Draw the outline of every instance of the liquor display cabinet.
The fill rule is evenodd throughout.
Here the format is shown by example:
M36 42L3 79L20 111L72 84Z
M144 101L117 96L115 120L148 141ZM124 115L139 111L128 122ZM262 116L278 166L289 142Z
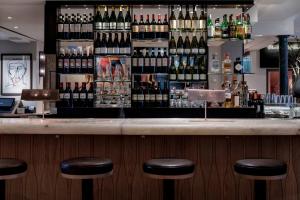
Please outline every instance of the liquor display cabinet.
M191 102L188 99L187 89L221 89L229 91L231 101L220 102L208 109L208 117L256 117L256 107L250 106L243 93L244 74L251 73L249 61L249 57L244 55L244 41L251 39L251 26L249 16L246 12L253 2L249 1L230 1L226 2L208 1L188 1L182 2L162 1L158 4L146 1L141 4L134 1L106 1L87 1L83 3L78 1L47 1L45 9L45 54L56 54L56 89L59 89L61 100L57 103L58 115L70 117L118 117L122 116L131 117L196 117L203 116L203 101ZM238 98L231 95L236 93Z

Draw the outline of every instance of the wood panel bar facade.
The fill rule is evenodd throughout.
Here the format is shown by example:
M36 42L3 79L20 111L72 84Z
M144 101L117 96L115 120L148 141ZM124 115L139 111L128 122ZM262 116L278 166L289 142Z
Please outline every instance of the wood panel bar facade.
M81 194L80 181L63 179L60 175L59 168L60 161L71 157L90 156L96 156L102 158L111 158L114 163L114 173L111 177L96 180L94 186L94 195L96 200L139 200L143 199L152 200L162 200L162 181L150 179L143 175L142 166L144 161L151 158L168 157L187 158L193 160L196 164L195 176L191 179L176 182L176 199L185 200L249 200L253 198L253 182L241 179L234 176L233 165L236 160L244 158L274 158L284 160L288 165L288 174L285 180L272 182L268 182L268 200L296 200L300 198L300 137L296 136L149 136L145 137L137 136L65 136L43 135L1 135L0 140L0 154L1 158L11 157L25 160L29 164L27 175L23 178L8 181L6 193L9 200L80 200Z

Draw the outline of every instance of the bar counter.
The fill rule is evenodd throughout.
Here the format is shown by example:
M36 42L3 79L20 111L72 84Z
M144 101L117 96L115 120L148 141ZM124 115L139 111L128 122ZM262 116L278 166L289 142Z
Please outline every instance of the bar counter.
M187 200L210 200L223 199L238 200L251 199L253 195L253 182L244 179L240 179L234 175L233 166L237 160L245 158L274 158L285 161L288 166L287 178L281 181L268 182L268 199L277 200L296 200L300 198L300 126L300 120L262 119L207 119L183 119L179 118L155 119L35 119L0 119L0 156L16 158L24 160L28 163L28 172L24 178L7 181L7 199L50 200L80 200L81 189L80 181L63 179L60 173L59 165L61 161L72 157L93 156L112 159L114 166L114 171L112 176L94 181L94 198L106 200L138 200L142 199L155 200L162 199L162 181L147 178L143 173L142 166L147 159L162 157L183 158L189 159L196 163L195 173L193 178L176 182L176 199Z

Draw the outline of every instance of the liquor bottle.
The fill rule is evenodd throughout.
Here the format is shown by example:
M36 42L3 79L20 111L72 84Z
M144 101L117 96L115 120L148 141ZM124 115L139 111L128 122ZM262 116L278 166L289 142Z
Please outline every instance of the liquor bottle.
M77 22L76 21L76 17L73 13L70 18L70 39L75 39L75 26Z
M124 29L126 30L130 30L131 28L131 20L132 22L130 11L128 6L127 5L127 10L125 18Z
M87 27L87 31L86 31L87 33L87 37L85 38L90 39L94 39L94 34L93 30L94 18L92 13L90 13L89 15L89 19L86 15L86 20L85 20L87 25L86 25ZM103 24L102 25L103 27Z
M64 69L64 64L65 50L62 48L60 48L59 54L57 60L57 71L58 73L62 73Z
M244 15L244 33L245 37L243 38L247 39L251 39L252 27L250 21L250 15L247 13L248 14Z
M146 73L154 73L152 72L151 72L150 65L151 65L150 60L150 56L149 51L150 50L146 49L146 53L144 59L144 72Z
M158 48L158 51L156 59L156 64L155 73L162 73L163 69L162 71L163 66L163 62L162 64L163 59L161 53L161 48Z
M244 38L244 28L242 20L242 15L238 15L236 19L236 34L237 38L243 40Z
M174 57L172 57L171 60L170 68L169 73L169 80L174 81L178 80L177 79L177 71L175 66Z
M207 53L207 51L208 47L206 42L205 41L203 36L201 36L199 42L199 44L198 49L199 47L198 51L200 55L206 55Z
M243 73L243 68L242 63L239 57L238 57L234 63L234 72L235 74L239 74Z
M75 69L76 61L76 57L77 51L74 49L72 49L72 53L70 57L70 73L76 73L76 67Z
M117 26L117 21L115 11L115 7L112 7L111 16L110 14L109 22L109 26L110 30L116 30Z
M204 31L208 28L206 28L207 24L206 25L207 21L207 16L202 9L201 14L199 20L199 26L200 30Z
M119 44L119 53L124 55L125 53L126 55L126 45L125 41L124 34L125 33L121 32L121 38Z
M174 36L171 36L171 39L169 43L169 48L170 54L175 55L177 51L176 46L176 42Z
M167 54L167 50L168 49L164 48L164 51L162 59L162 69L161 73L168 73L169 59Z
M81 66L82 68L82 53L80 49L78 49L77 54L75 60L75 73L82 73Z
M172 30L177 30L178 26L177 22L178 22L175 15L174 10L174 6L171 6L171 14L169 18L170 28Z
M138 26L139 28L139 39L141 39L141 40L145 39L145 24L143 19L143 15L140 15L140 21Z
M90 35L88 34L90 34L88 30L88 25L90 22L88 19L86 14L82 14L84 15L80 16L81 28L80 38L83 39L90 39ZM92 28L91 32L92 30L93 32L93 27ZM91 25L93 26L93 24Z
M73 107L78 107L80 106L79 93L79 87L78 82L75 82L75 87L72 93L73 101Z
M125 20L124 19L122 6L120 6L118 17L117 22L117 28L116 26L117 30L124 30L125 26Z
M93 107L94 99L94 91L93 87L94 89L93 84L91 81L89 88L89 90L87 92L87 106L89 107Z
M144 71L144 56L143 51L139 50L138 53L138 73L143 73Z
M189 7L190 6L186 5L186 13L184 21L184 29L187 30L191 30L192 25L192 21L189 13Z
M125 45L125 54L126 54L130 55L131 53L131 44L130 33L127 33L127 35Z
M113 51L113 47L112 34L110 31L109 34L107 45L107 53L109 54L113 54L114 52Z
M115 33L113 45L113 54L119 54L120 53L119 44L118 33Z
M207 75L206 64L205 57L203 56L201 56L199 62L199 77L201 81L203 81L207 80Z
M74 39L80 39L81 35L81 28L82 22L81 17L79 13L78 12L76 17L74 16L75 25L74 30Z
M218 18L216 18L215 23L214 37L217 38L221 38L222 34L222 31L220 23L220 19Z
M178 29L180 30L184 30L185 28L185 21L182 10L182 6L180 6L179 14L178 19Z
M239 85L237 79L237 77L235 76L233 76L233 79L232 83L233 81L231 88L231 95L232 99L231 97L232 102L231 103L232 107L238 108L239 106L240 108L240 96Z
M103 29L103 25L102 16L100 11L100 7L99 9L98 7L97 12L94 19L94 26L95 30L101 30Z
M132 24L132 38L134 39L138 39L139 37L139 27L136 17L136 15L134 15L134 20Z
M220 62L218 58L218 54L216 53L215 52L212 56L211 65L211 72L214 73L220 73L221 71Z
M180 35L177 42L177 53L178 55L182 55L184 52L184 43L181 35Z
M199 29L200 24L199 26L199 20L197 14L197 9L195 5L193 5L193 13L192 17L191 28L192 30L196 30Z
M69 39L70 27L70 23L69 19L70 19L68 15L69 14L65 14L64 22L63 27L63 32L64 34L63 39Z
M232 67L232 62L229 56L230 55L226 53L224 58L223 65L223 72L226 73L231 73Z
M154 73L156 71L157 63L156 56L155 55L155 51L153 47L152 49L150 61L150 71L149 69L150 73Z
M64 96L64 91L65 93L63 86L63 82L60 82L59 89L60 100L57 102L57 107L65 107Z
M99 47L100 49L100 54L107 54L108 53L107 42L106 35L104 32L102 35L102 39Z
M162 38L167 39L169 39L169 24L167 18L168 20L167 14L165 14L165 15L162 27L163 27L162 30Z
M191 53L196 55L197 54L199 53L198 45L198 41L196 36L194 32L193 35L191 46Z
M109 30L110 28L110 21L107 7L106 5L104 8L103 21L102 26L103 30Z
M158 38L162 38L164 30L164 26L161 21L161 16L159 13L158 18L158 20L156 24L155 33L155 37Z
M222 33L222 37L223 39L227 39L229 36L229 25L227 20L227 16L225 13L223 16L223 21L221 25Z
M163 94L162 105L164 107L168 107L169 97L168 82L166 81L164 81L164 88L162 94Z
M66 83L66 88L64 92L64 103L65 101L64 105L67 107L71 107L73 106L72 102L73 102L72 98L73 94L72 96L71 83L69 82Z
M90 51L88 53L88 57L87 61L88 60L87 65L88 69L87 67L87 73L92 74L94 74L94 59L93 52L90 48Z
M65 73L69 73L70 71L70 50L68 49L66 49L66 51L63 61L63 66L64 64L63 68L63 72Z
M184 44L184 52L187 56L188 55L191 53L191 46L189 38L189 36L186 36Z
M150 38L154 38L152 39L156 38L156 36L157 24L155 20L155 16L156 15L152 14L152 20L150 26Z
M224 107L226 108L230 108L232 107L231 92L231 86L228 80L226 80L228 79L224 77L224 81L225 80L223 84L223 86L222 86L225 91L225 98Z
M161 88L160 82L157 82L157 85L155 93L156 103L155 103L157 107L162 107L163 105L163 92Z
M185 69L183 63L181 62L178 69L177 78L179 81L184 81L185 79Z
M63 39L64 37L64 16L60 13L57 18L57 38L59 39Z
M236 38L236 26L235 22L233 18L233 14L232 13L229 17L229 38Z
M185 80L187 81L191 81L192 79L193 71L190 65L188 64L185 70Z
M192 80L195 81L199 81L200 79L200 75L199 66L200 60L199 59L201 58L197 57L195 63L194 68L193 66L193 71Z
M211 16L211 15L210 13L207 23L207 30L208 38L214 38L214 31L215 33L213 22Z
M146 15L146 20L144 24L144 30L145 28L144 35L144 39L152 39L150 29L150 25L151 27L150 23L149 14Z
M87 52L87 48L84 48L83 54L81 60L81 72L83 73L87 73L88 71L88 59Z
M138 69L137 70L138 66L138 58L137 51L138 50L134 49L134 52L132 56L132 72L135 73L136 73Z
M97 36L95 42L94 41L95 54L101 54L101 48L103 41L103 39L101 42L100 38L100 34L98 31ZM105 34L101 35L104 37Z
M79 94L79 98L80 104L79 102L80 107L87 107L88 103L87 100L88 92L86 88L86 83L84 82L82 82L82 86L80 91Z

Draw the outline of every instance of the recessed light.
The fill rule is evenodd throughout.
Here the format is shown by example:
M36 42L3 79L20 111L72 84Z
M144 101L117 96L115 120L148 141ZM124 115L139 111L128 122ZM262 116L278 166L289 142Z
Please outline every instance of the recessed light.
M258 34L254 36L258 37L263 37L263 35L261 34Z
M14 29L18 29L20 27L16 26L15 25Z
M6 17L9 19L7 20L12 20L14 18L10 16Z

